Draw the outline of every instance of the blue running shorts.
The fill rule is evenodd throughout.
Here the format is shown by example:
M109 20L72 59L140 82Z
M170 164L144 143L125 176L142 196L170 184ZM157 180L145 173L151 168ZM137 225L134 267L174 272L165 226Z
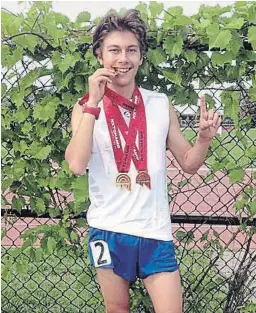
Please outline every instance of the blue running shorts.
M173 241L165 241L146 238L102 230L95 228L90 228L88 244L89 254L91 264L98 268L112 268L115 273L125 279L132 282L136 280L136 276L145 280L149 275L162 272L172 272L177 270L178 268Z

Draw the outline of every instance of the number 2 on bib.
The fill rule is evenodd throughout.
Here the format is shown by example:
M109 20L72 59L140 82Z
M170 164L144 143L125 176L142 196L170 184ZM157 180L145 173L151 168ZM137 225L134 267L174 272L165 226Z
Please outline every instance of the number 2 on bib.
M102 240L98 240L96 241L90 242L90 246L92 251L93 260L94 260L95 267L98 267L111 264L111 258L109 250L107 243Z

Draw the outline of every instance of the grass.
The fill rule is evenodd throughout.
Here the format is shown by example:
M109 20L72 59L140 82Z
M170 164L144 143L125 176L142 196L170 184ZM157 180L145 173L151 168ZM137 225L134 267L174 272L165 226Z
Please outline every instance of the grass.
M99 288L94 279L95 273L90 266L87 257L83 258L76 258L71 251L66 250L57 256L51 256L40 263L29 262L28 269L21 268L25 265L23 261L27 258L26 254L21 255L17 258L18 262L15 262L14 271L5 278L7 279L2 281L2 311L8 313L26 313L30 312L37 313L44 313L48 312L57 313L73 313L84 312L88 313L104 311L102 303L102 299ZM13 249L3 252L3 255L11 254L16 251Z
M40 263L29 262L27 269L22 268L23 261L28 258L27 254L18 255L13 268L9 274L3 273L2 278L2 310L6 313L80 313L105 312L102 298L98 285L95 280L95 270L89 265L89 261L86 254L82 257L77 258L69 250L65 250L59 255L51 256ZM180 265L181 276L183 277L183 286L186 291L185 312L196 313L198 308L202 308L201 312L208 313L223 313L220 304L225 298L226 286L219 287L219 283L223 281L223 277L217 273L217 269L213 267L208 273L200 285L196 289L196 286L203 272L209 265L211 258L203 251L184 250L177 249L177 259L182 258ZM148 313L153 312L150 300L146 293L141 293L140 281L133 286L131 293L131 305L133 313ZM3 262L7 262L8 256L14 256L18 253L16 248L12 248L7 250L3 249ZM215 312L209 309L214 306Z

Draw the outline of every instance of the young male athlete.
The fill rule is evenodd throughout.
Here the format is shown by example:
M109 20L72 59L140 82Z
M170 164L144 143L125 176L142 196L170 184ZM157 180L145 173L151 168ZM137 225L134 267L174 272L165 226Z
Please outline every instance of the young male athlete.
M93 37L93 52L102 66L89 79L89 93L79 100L73 110L71 123L72 127L72 137L66 151L65 157L72 172L77 175L83 175L89 163L89 194L91 202L87 217L90 228L89 237L89 252L91 261L97 269L97 275L105 303L107 313L129 313L129 284L138 277L142 278L151 298L156 313L182 313L182 296L179 272L175 255L167 194L166 173L166 148L170 149L183 170L194 175L204 162L211 139L215 136L221 120L218 114L207 110L203 98L201 98L201 113L198 137L192 148L181 132L176 114L166 95L140 88L135 83L135 77L147 49L146 28L137 10L130 10L122 17L113 13L105 16L95 30Z

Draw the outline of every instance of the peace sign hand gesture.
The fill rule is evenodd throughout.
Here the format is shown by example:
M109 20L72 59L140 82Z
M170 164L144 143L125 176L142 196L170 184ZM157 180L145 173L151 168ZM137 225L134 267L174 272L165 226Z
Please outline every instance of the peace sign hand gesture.
M200 139L204 141L211 141L212 138L216 135L217 131L221 124L222 119L219 113L215 112L211 109L207 112L205 101L205 96L201 96L203 97L200 97L200 113L199 128L199 132L198 134Z

